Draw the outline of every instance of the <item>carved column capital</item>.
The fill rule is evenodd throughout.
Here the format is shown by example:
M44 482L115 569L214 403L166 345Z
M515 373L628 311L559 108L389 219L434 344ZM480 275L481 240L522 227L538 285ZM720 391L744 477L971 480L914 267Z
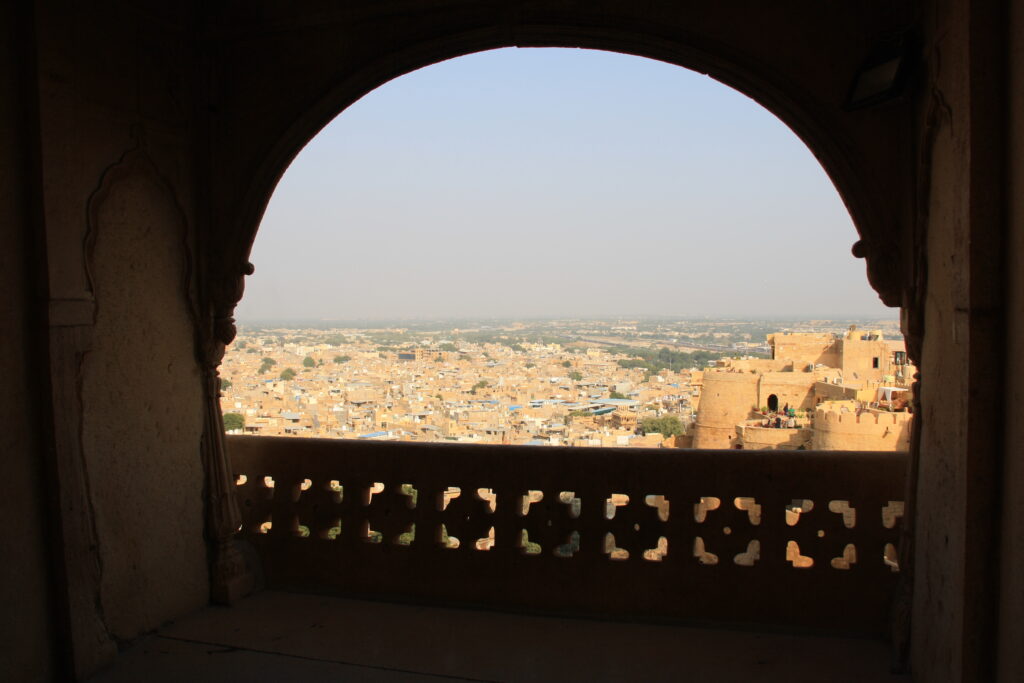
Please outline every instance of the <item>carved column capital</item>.
M234 340L237 334L237 330L234 317L234 309L244 293L245 277L254 274L253 263L243 262L233 272L229 271L213 281L209 290L208 308L209 312L209 331L204 342L203 357L204 365L216 369L222 361L226 346Z

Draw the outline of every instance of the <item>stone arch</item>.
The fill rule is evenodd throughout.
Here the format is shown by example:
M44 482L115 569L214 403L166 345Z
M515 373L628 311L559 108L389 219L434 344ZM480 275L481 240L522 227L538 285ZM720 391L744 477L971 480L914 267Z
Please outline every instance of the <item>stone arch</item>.
M467 32L439 32L441 37L401 46L332 79L329 88L304 106L297 105L287 125L276 129L276 136L246 175L247 181L234 205L224 208L228 231L216 262L232 271L210 274L234 279L246 262L262 217L274 189L295 156L320 130L357 100L390 80L438 62L487 50L509 47L553 47L603 50L658 60L703 73L753 99L787 125L815 155L840 195L862 240L853 247L854 255L868 260L868 280L885 304L898 307L903 299L893 262L900 259L892 254L899 221L906 218L906 213L885 205L892 195L880 186L879 170L857 162L856 143L837 116L803 94L778 71L697 33L668 37L651 25L584 27L567 20L562 24L517 25L514 30L499 25Z
M208 77L214 85L205 183L209 234L203 278L203 326L210 331L208 362L214 366L234 335L233 310L243 291L244 276L253 272L248 258L262 215L279 180L299 151L329 122L364 95L394 78L444 60L502 47L550 47L598 49L651 58L704 73L755 100L791 128L817 158L843 200L861 238L852 251L866 262L869 282L887 306L905 306L903 317L910 354L920 368L924 277L923 235L926 218L915 199L920 194L914 90L908 87L904 97L856 114L844 110L844 98L875 41L885 35L902 34L918 20L910 5L877 2L871 6L804 4L800 13L782 12L770 3L751 4L740 18L728 4L569 0L563 3L456 3L421 12L384 3L369 9L323 11L307 23L281 13L252 14L252 22L237 32L226 15L222 27L214 19ZM229 488L223 476L210 488L230 501ZM232 516L226 513L221 532L230 533Z

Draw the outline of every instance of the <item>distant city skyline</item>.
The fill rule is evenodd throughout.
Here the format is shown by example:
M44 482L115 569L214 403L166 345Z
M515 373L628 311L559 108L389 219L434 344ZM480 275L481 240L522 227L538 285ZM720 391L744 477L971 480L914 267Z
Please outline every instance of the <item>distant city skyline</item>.
M505 49L468 56L421 69L376 89L340 115L297 156L272 197L251 254L256 267L236 314L240 321L560 318L564 317L895 318L898 311L884 307L867 284L863 262L849 255L857 234L835 189L810 151L783 123L750 99L702 75L656 61L606 52L546 49Z
M865 323L875 321L899 322L898 310L886 308L880 314L829 316L818 315L788 316L783 315L767 316L763 315L701 316L610 315L580 316L527 316L513 317L423 316L347 318L279 316L275 317L239 317L236 313L236 322L243 327L258 329L273 325L281 325L298 330L307 325L322 329L359 329L369 327L399 327L410 324L422 329L436 324L442 329L467 325L499 326L523 322L567 321L572 320L580 321L621 322L635 321L642 322L677 321L681 320L696 321L729 322L804 323L821 321L832 323L838 322Z

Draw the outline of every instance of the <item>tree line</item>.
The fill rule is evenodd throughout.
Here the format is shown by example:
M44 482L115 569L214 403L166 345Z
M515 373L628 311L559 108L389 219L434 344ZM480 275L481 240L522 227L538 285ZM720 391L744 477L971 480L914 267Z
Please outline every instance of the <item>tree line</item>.
M723 356L720 352L698 350L693 352L687 352L675 351L666 347L657 350L649 348L643 348L623 346L615 346L607 349L610 353L631 356L631 358L616 360L621 368L643 368L652 374L656 374L665 369L677 372L684 369L705 367L709 361L717 360Z

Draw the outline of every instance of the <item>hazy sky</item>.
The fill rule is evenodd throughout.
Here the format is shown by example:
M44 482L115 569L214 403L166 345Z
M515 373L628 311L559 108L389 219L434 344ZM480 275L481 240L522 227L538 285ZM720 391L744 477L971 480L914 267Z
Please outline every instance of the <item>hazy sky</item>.
M810 151L783 123L750 99L702 75L656 61L605 52L556 49L507 49L476 54L431 66L385 84L343 112L301 151L272 196L251 256L256 268L236 315L243 321L276 318L514 317L640 315L719 316L895 316L868 287L863 263L849 254L857 235L836 190Z

